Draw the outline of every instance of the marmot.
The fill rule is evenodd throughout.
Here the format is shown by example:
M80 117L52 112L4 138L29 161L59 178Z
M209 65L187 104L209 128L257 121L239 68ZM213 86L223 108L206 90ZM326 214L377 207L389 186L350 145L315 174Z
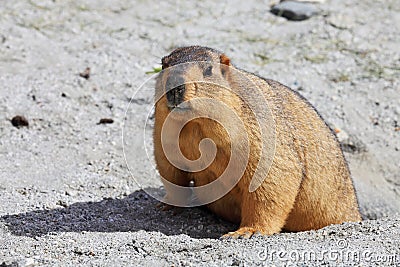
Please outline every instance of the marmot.
M187 187L194 182L194 187L206 185L215 180L221 175L228 164L232 147L230 136L220 123L206 118L196 118L185 124L179 134L179 150L189 160L196 160L201 156L199 145L204 138L211 138L216 145L217 151L211 164L204 170L179 169L172 164L166 155L162 141L162 130L167 131L175 128L173 119L169 121L169 126L164 124L168 115L175 109L177 115L176 122L183 118L187 111L198 109L209 109L206 105L191 105L190 101L199 98L217 99L232 109L243 122L250 150L248 161L244 171L239 180L229 192L206 206L213 212L224 219L240 224L239 230L224 235L224 237L250 237L255 233L270 235L282 231L302 231L321 228L328 225L346 222L356 222L361 220L357 199L347 163L335 135L312 105L298 93L275 81L263 78L235 67L226 55L212 48L197 46L176 48L171 54L162 58L163 71L159 74L156 85L155 123L154 132L154 151L157 168L162 177L173 184ZM262 101L266 100L265 110L269 109L273 118L275 135L275 148L266 146L275 151L269 168L264 170L262 184L254 191L249 190L252 177L260 164L262 144L260 129L254 113L237 93L246 94L254 91L257 86L263 96L248 98L256 104L264 105ZM177 199L185 197L169 190L170 186L165 181L166 199ZM239 90L224 90L225 87ZM178 107L189 100L188 104ZM223 119L225 114L220 114Z

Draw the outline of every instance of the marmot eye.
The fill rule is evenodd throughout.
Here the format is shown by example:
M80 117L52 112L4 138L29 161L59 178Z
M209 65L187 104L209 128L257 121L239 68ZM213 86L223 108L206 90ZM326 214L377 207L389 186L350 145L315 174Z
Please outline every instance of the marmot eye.
M212 66L208 66L203 72L203 75L206 76L211 76L212 74Z

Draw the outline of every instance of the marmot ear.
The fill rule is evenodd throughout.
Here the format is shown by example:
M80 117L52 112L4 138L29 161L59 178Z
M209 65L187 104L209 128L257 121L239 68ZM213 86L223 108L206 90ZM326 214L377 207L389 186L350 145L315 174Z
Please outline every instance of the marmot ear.
M222 75L225 76L229 70L230 66L231 66L230 61L230 60L225 54L221 54L223 55L220 55L220 59L221 69Z

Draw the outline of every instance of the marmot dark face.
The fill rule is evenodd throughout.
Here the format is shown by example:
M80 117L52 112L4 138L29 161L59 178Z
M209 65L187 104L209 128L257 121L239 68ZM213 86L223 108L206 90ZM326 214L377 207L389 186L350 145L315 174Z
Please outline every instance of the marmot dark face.
M162 71L159 75L157 82L157 91L156 98L160 98L164 93L166 98L166 105L169 110L175 109L182 111L194 108L190 103L182 103L196 97L209 97L216 98L216 86L221 89L221 94L224 87L228 87L227 76L227 70L230 64L230 60L225 55L218 51L210 48L197 46L192 46L175 49L170 55L162 58Z

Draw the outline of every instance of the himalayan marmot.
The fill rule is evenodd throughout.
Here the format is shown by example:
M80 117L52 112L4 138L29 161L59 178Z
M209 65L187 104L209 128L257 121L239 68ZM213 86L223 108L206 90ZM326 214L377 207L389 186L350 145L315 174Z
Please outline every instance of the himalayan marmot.
M204 204L213 212L224 219L240 224L238 231L227 233L224 237L250 237L255 233L270 235L282 231L301 231L321 228L328 225L361 220L357 199L347 163L335 135L311 104L295 91L275 81L263 78L235 67L226 55L214 49L198 46L176 48L170 55L162 58L162 71L157 77L155 99L154 151L156 163L166 191L166 203L181 206L192 206ZM218 180L228 166L234 169L221 182L215 183L213 188L201 192L200 188ZM192 194L177 190L172 184L192 190ZM233 167L228 164L232 158L237 158ZM202 144L203 139L212 139L213 145L208 142ZM179 166L179 152L184 158ZM236 167L244 161L244 168ZM192 167L191 163L196 162L197 167Z

